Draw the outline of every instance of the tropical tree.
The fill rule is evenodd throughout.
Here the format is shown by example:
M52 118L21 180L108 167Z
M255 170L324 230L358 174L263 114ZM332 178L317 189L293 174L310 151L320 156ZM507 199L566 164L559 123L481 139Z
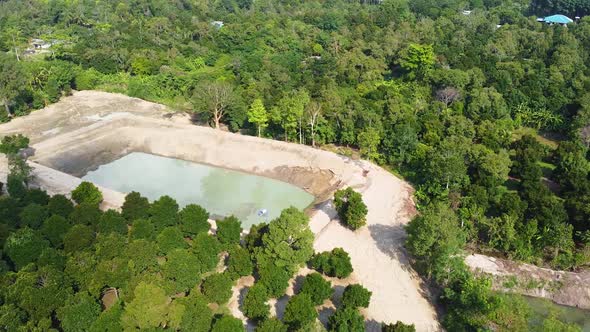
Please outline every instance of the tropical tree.
M253 102L248 112L248 121L256 125L258 130L258 137L262 136L261 135L261 131L268 126L269 117L267 112L261 99L257 98Z
M236 101L236 94L233 85L224 81L205 81L200 83L196 86L192 97L193 111L198 114L201 113L207 113L212 118L215 128L219 129L221 121L225 116L230 108Z
M26 79L25 74L18 62L7 54L0 54L0 99L4 105L8 117L13 117L10 109L10 105L17 96L23 91L26 86Z

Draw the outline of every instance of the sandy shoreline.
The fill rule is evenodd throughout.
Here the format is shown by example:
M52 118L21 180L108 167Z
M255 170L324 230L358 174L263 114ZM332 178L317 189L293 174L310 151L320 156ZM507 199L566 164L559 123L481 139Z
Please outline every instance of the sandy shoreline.
M38 184L51 193L65 193L81 181L73 175L82 174L89 169L134 151L151 153L270 177L297 185L320 198L311 217L310 225L316 236L314 247L317 251L329 250L340 246L350 253L354 271L350 279L362 284L374 293L369 308L364 311L368 330L378 330L378 322L402 322L416 324L417 331L435 331L440 329L435 311L429 302L418 277L409 264L403 248L404 226L409 220L413 211L410 186L390 173L368 162L355 160L306 146L229 133L192 125L186 116L166 116L165 107L121 95L90 91L82 91L42 110L0 126L0 136L17 132L29 136L36 154L30 159L39 165L34 171ZM355 232L346 229L333 219L335 214L329 198L334 190L343 186L351 186L362 193L369 210L367 227ZM122 193L106 191L104 207L115 207L122 202ZM0 164L0 176L3 168Z

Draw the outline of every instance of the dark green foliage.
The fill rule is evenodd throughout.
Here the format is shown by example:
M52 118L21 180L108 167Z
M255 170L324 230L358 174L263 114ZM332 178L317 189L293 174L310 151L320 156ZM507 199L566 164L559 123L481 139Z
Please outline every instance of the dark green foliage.
M221 220L216 221L217 229L216 234L219 242L225 245L235 244L239 244L242 230L240 220L233 216L229 216Z
M203 281L202 286L202 291L204 295L208 298L210 302L214 302L220 304L224 304L230 299L231 295L231 289L233 282L230 276L226 273L217 273L209 276Z
M155 240L155 228L150 220L142 219L136 219L133 223L129 231L129 235L131 239L142 239Z
M197 285L200 280L200 273L205 272L202 271L200 263L195 256L189 251L182 249L175 249L166 254L166 262L162 268L162 270L164 277L174 282L174 291L175 293L188 291Z
M227 271L233 278L237 278L245 276L251 275L253 271L253 265L250 254L247 250L240 246L235 246L229 250L229 256L227 262Z
M5 304L0 307L0 325L7 331L16 331L20 328L26 323L27 319L27 315L25 311L16 306L12 304Z
M77 224L91 226L93 227L97 225L100 220L102 213L98 206L94 204L88 203L81 203L74 208L73 212L69 215L69 219L72 224Z
M47 217L48 213L46 207L35 203L31 203L23 208L19 215L21 227L29 227L33 229L37 229L40 228L43 222Z
M93 322L89 330L91 332L115 332L120 331L123 329L121 325L120 320L123 310L122 303L119 301L110 308L101 312L99 317Z
M128 234L128 223L126 219L121 216L117 211L113 210L108 210L101 216L99 222L97 226L97 231L100 233L110 233L112 232L120 234Z
M34 203L35 204L43 205L47 205L49 201L49 195L44 191L40 189L33 188L28 190L24 198L24 202L30 204Z
M188 243L185 241L182 233L178 227L167 227L160 232L156 238L157 243L161 253L165 254L175 249L183 249L188 247Z
M215 237L209 235L205 233L199 233L193 241L192 246L192 250L201 264L204 270L210 270L216 267L219 261L218 255L220 254L221 246Z
M157 200L152 203L149 209L150 220L151 220L155 227L157 232L161 231L164 228L170 226L174 226L178 224L178 211L179 207L177 203L174 199L169 196L163 196Z
M287 304L283 318L283 320L291 329L296 330L302 327L315 320L318 316L316 309L311 298L308 294L299 294L290 298Z
M5 223L13 227L17 227L19 219L18 215L20 212L18 201L13 197L7 196L0 196L0 222Z
M49 246L49 242L42 237L38 231L31 230L30 228L22 228L11 234L7 239L4 246L4 252L14 265L17 270L26 266L27 264L35 262L41 254L43 250Z
M65 306L58 309L57 316L60 322L60 325L64 332L74 332L88 330L95 320L99 317L101 310L100 306L96 299L86 292L82 292L70 297L66 302Z
M126 195L125 200L121 208L123 217L131 222L137 219L142 219L147 218L150 206L148 199L144 197L142 197L140 193L134 191Z
M89 182L84 181L77 187L72 191L72 199L79 204L86 203L94 205L98 205L102 202L103 198L102 194L98 188L93 184Z
M49 214L54 215L58 215L66 218L72 213L74 209L74 205L68 198L63 195L53 195L49 200L47 206Z
M269 229L269 225L266 223L256 224L251 226L249 231L244 238L245 246L250 252L254 252L256 247L262 246L262 238L264 234L268 233Z
M22 201L26 195L27 191L26 187L24 183L24 178L20 176L12 174L9 174L7 178L7 190L10 196L16 199L21 199Z
M366 224L366 217L368 210L362 199L362 195L354 190L350 187L345 189L336 191L334 195L334 204L342 222L348 227L354 230L358 229Z
M156 257L158 253L158 248L156 243L149 241L145 239L137 239L129 243L128 248L126 252L126 256L130 261L130 266L136 274L143 272L148 269L154 268L157 266L157 262Z
M178 299L179 303L184 306L185 310L180 324L181 330L187 331L204 332L209 332L213 318L213 313L209 307L207 301L204 296L197 292L192 292L189 296L184 298Z
M300 292L304 293L309 295L315 305L321 305L324 301L332 296L333 292L331 287L331 283L323 278L319 273L313 273L306 276L302 284Z
M365 325L363 316L360 314L356 308L348 307L345 306L338 309L333 315L329 317L328 324L328 331L341 332L365 332Z
M286 288L288 287L288 283L291 278L291 274L284 269L277 268L277 267L271 264L266 265L258 267L258 273L260 276L260 282L267 288L269 296L274 298L278 298L285 294Z
M416 330L414 324L405 324L399 321L394 324L383 324L382 328L382 332L415 332Z
M269 299L268 292L265 286L259 282L256 282L253 286L249 288L247 293L244 299L242 304L241 309L245 316L250 319L258 321L265 320L269 316L270 306L265 302Z
M64 250L69 253L89 249L93 242L95 237L94 231L88 226L79 224L81 225L73 225L69 230L64 236L63 240L64 246Z
M229 315L224 315L217 319L214 323L211 332L241 332L246 331L241 320Z
M0 142L0 153L7 154L14 154L18 153L20 149L28 148L29 144L29 138L20 134L10 135L4 136Z
M366 289L362 285L356 284L351 284L353 285L348 285L345 289L342 297L341 302L344 307L349 307L354 308L363 307L365 308L369 306L370 300L372 293Z
M353 271L353 270L348 253L341 248L335 248L330 252L323 252L315 255L310 261L311 267L328 276L342 278L348 277Z
M61 248L63 244L63 239L65 235L71 227L70 223L63 217L59 215L53 215L45 220L40 230L44 237L49 240L52 245L57 248Z
M187 236L193 237L200 233L204 233L208 232L211 226L208 221L209 213L205 209L198 205L194 204L189 204L182 209L179 214L179 216L182 232Z
M273 317L265 320L258 324L258 325L255 330L257 332L287 332L288 329L286 325L275 317Z
M45 248L41 253L37 261L37 265L40 267L46 266L50 266L56 269L62 271L65 267L66 261L66 257L63 251L57 249L51 248Z

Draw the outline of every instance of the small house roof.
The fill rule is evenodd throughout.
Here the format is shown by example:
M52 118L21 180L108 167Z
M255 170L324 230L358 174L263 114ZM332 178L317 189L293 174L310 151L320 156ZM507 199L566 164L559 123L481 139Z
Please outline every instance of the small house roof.
M548 23L565 24L571 23L574 21L573 20L566 16L559 14L550 16L544 18L544 21Z

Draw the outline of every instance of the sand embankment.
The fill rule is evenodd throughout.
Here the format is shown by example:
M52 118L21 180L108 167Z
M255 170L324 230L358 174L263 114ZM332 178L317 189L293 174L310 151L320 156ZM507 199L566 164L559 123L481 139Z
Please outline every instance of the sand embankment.
M404 227L413 212L410 186L383 169L367 162L355 160L306 146L229 133L193 125L187 116L169 114L163 106L116 94L90 91L82 91L42 110L0 126L0 135L22 133L31 138L32 146L36 151L31 161L47 167L38 167L35 176L40 185L51 193L66 192L77 185L76 178L91 169L133 151L145 152L223 167L271 177L297 185L318 197L315 208L311 213L311 227L316 235L314 246L317 251L330 250L335 247L342 247L350 254L355 273L346 281L361 283L374 293L370 305L364 312L369 330L379 331L379 322L396 322L415 323L418 331L435 331L440 329L433 306L429 302L418 277L409 264L403 249ZM369 210L367 227L355 232L345 229L334 219L335 213L329 199L335 189L345 186L352 186L362 193ZM121 202L121 196L105 194L105 204L114 205Z

